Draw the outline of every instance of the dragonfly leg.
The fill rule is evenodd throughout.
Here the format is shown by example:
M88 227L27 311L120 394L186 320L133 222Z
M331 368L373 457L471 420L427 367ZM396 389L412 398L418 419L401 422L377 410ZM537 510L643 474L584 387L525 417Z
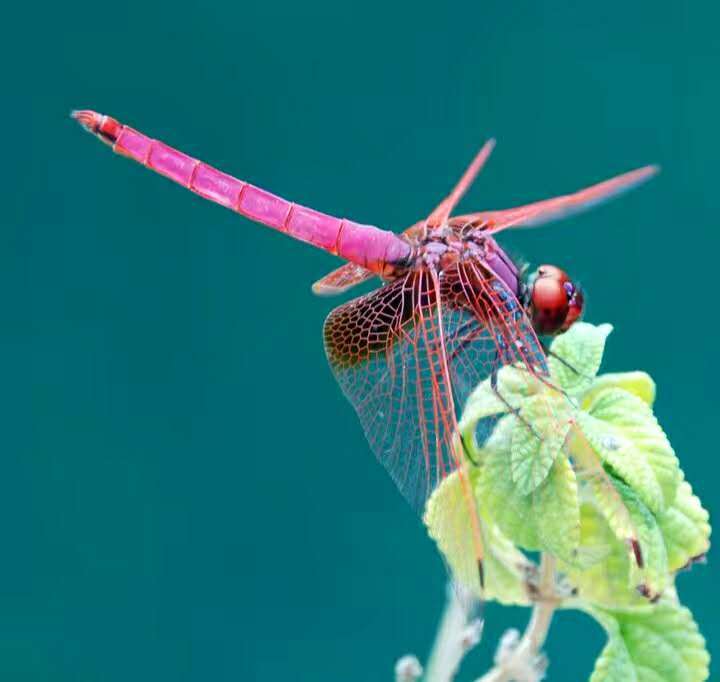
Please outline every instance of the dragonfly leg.
M584 379L590 380L591 378L581 372L568 361L555 352L550 348L543 345L543 350L548 357L553 357L575 374Z
M481 327L478 326L475 320L471 320L466 322L458 329L457 334L459 341L449 357L450 362L454 361L459 354L468 347L470 343L481 336L485 330ZM465 333L469 330L469 333Z
M522 366L521 370L529 373L550 389L562 394L565 398L570 399L571 397L566 390L555 384L551 381L547 375L533 372L526 366ZM590 380L591 378L584 375L578 370L573 365L553 351L545 344L541 343L541 348L546 356L552 356L576 374L586 379ZM521 344L518 348L524 353L528 352L525 346Z

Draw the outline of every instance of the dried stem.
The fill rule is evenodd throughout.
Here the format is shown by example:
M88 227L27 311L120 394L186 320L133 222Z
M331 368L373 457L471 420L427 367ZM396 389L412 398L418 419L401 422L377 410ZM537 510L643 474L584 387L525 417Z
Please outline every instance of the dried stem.
M534 607L530 621L522 638L519 642L511 635L503 638L495 658L495 666L475 682L537 682L543 678L547 662L541 652L555 610L560 600L555 591L555 558L545 553L541 557L539 592L539 599Z
M475 682L538 682L543 679L547 662L541 651L555 610L563 597L557 593L556 576L556 561L550 554L542 553L538 583L533 590L537 596L530 620L522 639L516 630L508 630L501 639L495 657L495 666ZM482 620L470 620L472 598L456 587L449 587L446 607L438 631L424 678L425 682L452 682L464 657L480 640L482 633ZM414 656L406 656L399 660L396 666L396 682L415 682L422 674L422 668Z
M459 586L449 586L446 606L427 667L426 682L449 682L453 680L463 658L468 651L479 643L482 633L482 621L478 619L469 621L470 613L474 604L474 600L469 594L465 594Z
M420 679L423 673L422 666L416 657L412 655L406 655L398 660L395 667L395 682L415 682Z

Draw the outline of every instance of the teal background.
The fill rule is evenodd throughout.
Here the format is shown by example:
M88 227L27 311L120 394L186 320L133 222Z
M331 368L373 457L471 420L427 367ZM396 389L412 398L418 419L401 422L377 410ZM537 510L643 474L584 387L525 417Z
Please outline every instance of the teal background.
M427 214L448 189L486 136L497 135L499 147L462 207L469 209L501 207L557 194L651 161L664 165L659 179L625 198L555 227L504 235L503 244L534 263L552 261L571 271L588 289L588 320L614 323L605 369L647 369L659 383L657 411L693 484L712 512L717 500L717 320L719 53L717 4L638 2L296 3L225 0L170 3L129 1L122 3L21 3L5 11L0 54L3 63L0 378L3 434L0 485L0 678L10 680L215 680L387 680L397 657L411 650L424 659L443 603L444 570L433 546L369 450L325 363L320 326L334 302L312 297L309 284L337 264L332 257L243 220L112 154L66 117L72 107L104 111L244 179L321 210L399 230ZM604 638L599 628L581 615L560 613L549 637L550 681L586 679ZM716 569L712 562L680 577L679 586L715 653L720 639ZM502 630L525 622L524 611L488 607L485 640L468 660L461 679L472 680L488 663Z

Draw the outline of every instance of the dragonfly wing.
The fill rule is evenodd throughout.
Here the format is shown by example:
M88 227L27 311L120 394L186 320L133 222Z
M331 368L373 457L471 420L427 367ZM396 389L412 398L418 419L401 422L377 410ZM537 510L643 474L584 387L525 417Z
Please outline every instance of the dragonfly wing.
M422 516L429 496L453 472L461 492L447 518L452 519L435 538L443 547L463 545L470 570L454 571L455 580L477 595L484 585L482 532L468 470L456 438L457 426L451 380L444 348L440 279L435 272L414 271L372 293L354 300L331 312L324 327L327 356L342 390L355 408L370 446L411 506Z
M450 194L436 207L427 220L427 224L433 226L441 225L445 223L454 209L472 184L487 161L495 146L495 139L490 139L484 144Z
M312 291L317 295L328 296L340 294L357 285L372 278L375 274L359 265L348 262L328 274L316 282L312 286Z
M630 190L653 177L660 169L656 166L646 166L599 183L571 194L561 196L510 209L480 212L452 218L451 223L454 227L461 228L478 227L489 233L494 233L512 227L535 227L551 221L562 219L583 211Z
M428 287L421 273L412 273L406 277L391 283L367 295L353 300L332 311L326 320L324 332L328 360L345 395L354 406L372 450L388 471L402 493L419 514L423 513L425 502L436 485L457 466L451 449L454 414L451 397L436 356L425 336L432 333L432 307Z
M525 357L532 372L546 372L544 355L527 318L516 299L498 277L480 267L445 271L442 279L429 272L413 272L369 294L349 302L332 311L325 324L324 333L328 359L339 384L356 411L369 444L411 506L422 516L429 496L450 474L457 472L461 481L468 476L466 463L457 443L457 406L463 403L470 391L500 365ZM469 513L457 517L470 519L470 526L457 531L480 539L479 523L472 492L457 503L466 505ZM451 531L446 542L458 542ZM473 288L473 296L465 292Z

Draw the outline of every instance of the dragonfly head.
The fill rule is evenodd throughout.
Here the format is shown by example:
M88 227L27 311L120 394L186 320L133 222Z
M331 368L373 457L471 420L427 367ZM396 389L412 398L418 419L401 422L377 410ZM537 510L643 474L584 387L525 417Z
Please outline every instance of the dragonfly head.
M536 333L543 335L553 335L564 332L577 320L583 315L584 297L581 289L573 283L564 271L552 265L542 265L529 277L528 286L529 311Z
M118 121L108 116L89 110L78 110L71 112L71 117L77 121L87 131L95 135L102 141L110 145L115 143L120 132L121 126Z

